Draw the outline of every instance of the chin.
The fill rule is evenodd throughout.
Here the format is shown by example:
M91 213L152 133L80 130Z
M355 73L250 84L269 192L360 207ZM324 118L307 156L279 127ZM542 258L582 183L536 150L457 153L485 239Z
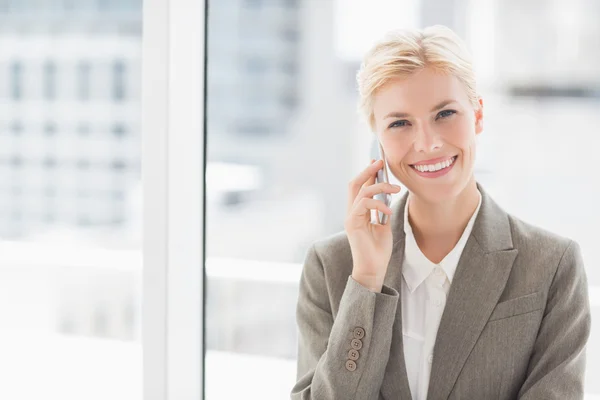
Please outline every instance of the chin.
M412 182L411 186L406 185L409 191L415 196L424 200L429 203L441 203L455 198L459 196L466 186L466 182L460 182L456 180L452 180L451 182L430 183L424 182Z
M441 203L446 202L457 197L460 192L458 188L452 186L446 185L440 185L424 188L420 188L419 192L415 194L423 199L429 203Z

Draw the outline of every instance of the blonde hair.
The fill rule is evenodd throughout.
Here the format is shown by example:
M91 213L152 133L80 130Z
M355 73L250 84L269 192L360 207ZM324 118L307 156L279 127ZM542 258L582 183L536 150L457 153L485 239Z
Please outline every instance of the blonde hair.
M475 109L479 109L478 97L476 89L476 82L470 54L465 44L456 33L444 25L434 25L421 30L417 29L399 29L390 31L366 53L356 77L358 85L359 99L358 112L364 117L372 131L376 131L373 110L373 98L378 89L394 78L404 78L426 67L431 67L442 73L454 75L464 86L470 101Z

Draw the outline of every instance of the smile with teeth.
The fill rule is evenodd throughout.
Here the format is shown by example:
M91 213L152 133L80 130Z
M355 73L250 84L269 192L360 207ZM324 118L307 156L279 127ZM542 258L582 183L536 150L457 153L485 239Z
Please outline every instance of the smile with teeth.
M450 159L445 161L430 165L411 165L411 167L421 172L435 172L449 167L449 166L453 164L457 157L458 156L455 156Z

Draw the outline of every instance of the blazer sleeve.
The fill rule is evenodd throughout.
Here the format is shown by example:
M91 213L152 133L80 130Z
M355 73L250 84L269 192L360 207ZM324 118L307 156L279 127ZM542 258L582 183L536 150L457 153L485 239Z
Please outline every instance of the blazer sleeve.
M520 390L518 398L523 400L546 399L584 399L584 381L586 358L586 344L590 335L591 319L587 279L579 245L571 240L560 261L549 289L546 307L529 364L527 377Z
M298 351L296 383L291 392L291 400L331 400L378 399L391 345L392 331L399 295L396 290L384 285L381 293L375 293L358 283L349 276L335 318L332 311L322 262L314 244L308 251L301 275L296 313L298 332Z

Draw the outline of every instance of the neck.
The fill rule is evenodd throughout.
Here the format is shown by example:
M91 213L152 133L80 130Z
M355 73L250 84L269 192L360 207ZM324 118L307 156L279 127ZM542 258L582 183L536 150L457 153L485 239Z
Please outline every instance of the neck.
M477 191L476 181L473 177L462 192L453 199L436 203L432 203L417 197L410 193L410 199L408 207L408 218L416 240L418 244L422 246L431 243L450 242L452 246L457 243L478 205L479 199L479 195Z

